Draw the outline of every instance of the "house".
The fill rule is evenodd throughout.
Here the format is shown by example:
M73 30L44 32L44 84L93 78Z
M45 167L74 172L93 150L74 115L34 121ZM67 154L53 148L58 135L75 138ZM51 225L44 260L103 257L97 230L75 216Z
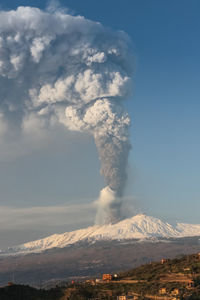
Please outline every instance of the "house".
M112 275L110 274L103 274L102 279L103 281L110 282L112 279Z
M195 284L193 280L189 280L191 281L188 281L187 286L188 289L192 288L196 285Z
M188 267L186 268L182 269L185 271L190 271L190 268Z
M163 264L167 262L167 259L161 259L161 264Z
M118 274L115 274L111 277L114 277L111 279L115 280L118 280Z
M167 293L166 288L162 288L159 290L159 294L166 294Z
M176 288L171 291L171 295L179 295L179 289Z
M96 281L93 279L88 279L90 280L86 280L86 283L91 285L95 285Z

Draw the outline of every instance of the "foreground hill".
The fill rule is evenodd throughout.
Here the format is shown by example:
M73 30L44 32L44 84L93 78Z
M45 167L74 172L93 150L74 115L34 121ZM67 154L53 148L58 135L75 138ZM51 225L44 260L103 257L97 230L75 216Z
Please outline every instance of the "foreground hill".
M40 290L28 286L18 285L7 286L0 288L0 299L3 300L55 300L76 300L97 299L106 300L117 299L117 296L127 296L127 299L150 299L171 300L180 299L185 300L200 299L200 254L193 254L170 260L164 260L143 265L135 269L131 269L127 271L118 273L117 279L108 282L100 281L96 282L94 279L80 282L70 283L63 283L62 286L47 290L40 289Z
M92 226L87 228L61 234L56 234L49 236L49 237L34 241L10 248L1 255L5 255L35 253L43 252L43 251L54 248L61 248L78 243L83 242L93 243L99 241L128 241L137 239L138 240L150 240L154 241L156 239L179 238L195 236L200 236L200 224L195 225L193 224L177 223L175 227L159 219L141 214L128 219L123 220L115 224L112 224L100 226Z
M60 300L61 298L64 294L63 290L60 288L55 288L48 290L39 290L35 288L29 286L21 285L12 285L8 286L2 287L0 289L0 299L3 300Z

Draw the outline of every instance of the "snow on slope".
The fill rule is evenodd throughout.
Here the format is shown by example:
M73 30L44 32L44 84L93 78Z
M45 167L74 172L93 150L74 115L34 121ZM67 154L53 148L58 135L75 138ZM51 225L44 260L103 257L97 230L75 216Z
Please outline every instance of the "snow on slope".
M181 223L177 223L177 227L176 225L177 230L185 236L200 236L200 224L191 224Z
M160 220L160 219L140 214L128 219L123 220L115 224L106 225L100 226L92 226L87 228L61 234L55 234L45 238L13 247L8 249L4 254L20 254L41 252L45 250L57 247L62 248L75 243L82 241L88 241L88 242L104 240L121 240L140 239L163 238L176 238L190 236L200 236L200 225L194 225L190 224L178 223L176 228L169 224Z

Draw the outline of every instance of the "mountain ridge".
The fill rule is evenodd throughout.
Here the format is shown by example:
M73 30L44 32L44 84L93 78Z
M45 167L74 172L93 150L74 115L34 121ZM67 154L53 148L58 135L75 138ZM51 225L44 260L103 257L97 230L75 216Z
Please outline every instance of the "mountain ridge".
M145 215L146 214L140 214L118 222L114 224L90 226L86 228L60 234L54 234L42 239L40 239L9 248L0 254L3 255L24 254L31 253L39 253L52 248L63 248L81 241L94 242L98 241L119 240L131 240L135 239L140 240L154 240L159 238L163 239L188 237L193 236L200 236L200 224L196 224L178 223L174 226L157 218Z

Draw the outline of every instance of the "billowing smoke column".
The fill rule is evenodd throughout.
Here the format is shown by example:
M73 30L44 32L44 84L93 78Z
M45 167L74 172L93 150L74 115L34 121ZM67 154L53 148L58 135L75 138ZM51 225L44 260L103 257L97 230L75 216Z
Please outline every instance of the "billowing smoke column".
M57 122L64 124L70 130L87 132L93 134L102 166L101 172L105 179L107 185L101 192L98 204L98 209L96 223L105 223L114 222L120 218L121 201L126 180L126 171L128 155L130 149L129 134L130 118L123 108L122 103L128 96L130 91L132 70L130 54L128 49L129 39L123 32L113 32L100 24L88 20L83 17L70 15L61 10L50 12L28 7L19 7L16 11L0 12L0 118L1 124L10 128L18 126L23 131L30 124L42 121L45 126L50 127Z

